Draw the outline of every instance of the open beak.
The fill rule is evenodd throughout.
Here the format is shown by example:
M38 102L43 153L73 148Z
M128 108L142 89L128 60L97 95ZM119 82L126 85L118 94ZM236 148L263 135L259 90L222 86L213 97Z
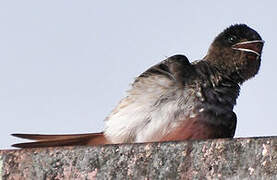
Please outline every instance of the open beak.
M234 44L232 47L232 49L243 51L244 51L256 54L257 56L261 56L261 54L264 42L263 40L253 40L251 41L246 41Z

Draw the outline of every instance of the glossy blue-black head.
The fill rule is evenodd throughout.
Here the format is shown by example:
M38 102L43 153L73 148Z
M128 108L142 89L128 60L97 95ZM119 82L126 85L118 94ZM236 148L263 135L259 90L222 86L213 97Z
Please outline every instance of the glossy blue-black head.
M259 34L254 30L248 26L244 24L235 24L237 25L232 25L219 34L214 40L209 49L209 51L205 59L215 66L220 70L225 73L232 78L232 77L241 83L246 80L254 76L258 72L260 65L261 59L261 55L264 42Z

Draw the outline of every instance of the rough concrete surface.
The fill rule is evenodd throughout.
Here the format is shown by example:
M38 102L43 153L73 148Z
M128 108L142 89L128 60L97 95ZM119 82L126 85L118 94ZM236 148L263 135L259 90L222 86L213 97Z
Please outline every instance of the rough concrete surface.
M191 141L137 144L110 145L91 147L73 147L51 148L26 149L22 150L6 150L0 151L0 179L32 179L36 180L43 179L277 179L277 137L261 137L259 138L223 139L200 141Z

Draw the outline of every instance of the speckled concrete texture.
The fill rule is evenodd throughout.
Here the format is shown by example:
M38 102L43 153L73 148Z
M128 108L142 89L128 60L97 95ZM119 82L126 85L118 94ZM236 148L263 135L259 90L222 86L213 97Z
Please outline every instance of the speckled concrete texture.
M200 141L169 142L163 143L131 144L98 146L94 147L75 147L53 148L28 149L20 150L6 150L0 151L0 174L3 180L9 179L31 179L35 180L44 179L142 179L277 179L277 137L261 137L259 138L223 139Z

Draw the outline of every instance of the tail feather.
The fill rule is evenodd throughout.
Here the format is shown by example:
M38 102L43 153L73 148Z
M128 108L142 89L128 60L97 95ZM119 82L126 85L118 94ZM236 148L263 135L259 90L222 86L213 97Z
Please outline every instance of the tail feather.
M26 134L16 133L14 134L10 134L13 136L25 139L34 140L45 140L58 139L71 138L84 137L97 136L101 136L104 134L102 133L95 133L79 134L65 134L55 135L39 134Z
M90 133L86 134L79 134L59 135L51 135L31 134L12 134L13 136L23 138L25 139L36 140L35 142L31 142L14 144L12 145L13 147L24 148L31 148L48 147L63 146L84 145L92 145L107 144L108 142L103 133Z

